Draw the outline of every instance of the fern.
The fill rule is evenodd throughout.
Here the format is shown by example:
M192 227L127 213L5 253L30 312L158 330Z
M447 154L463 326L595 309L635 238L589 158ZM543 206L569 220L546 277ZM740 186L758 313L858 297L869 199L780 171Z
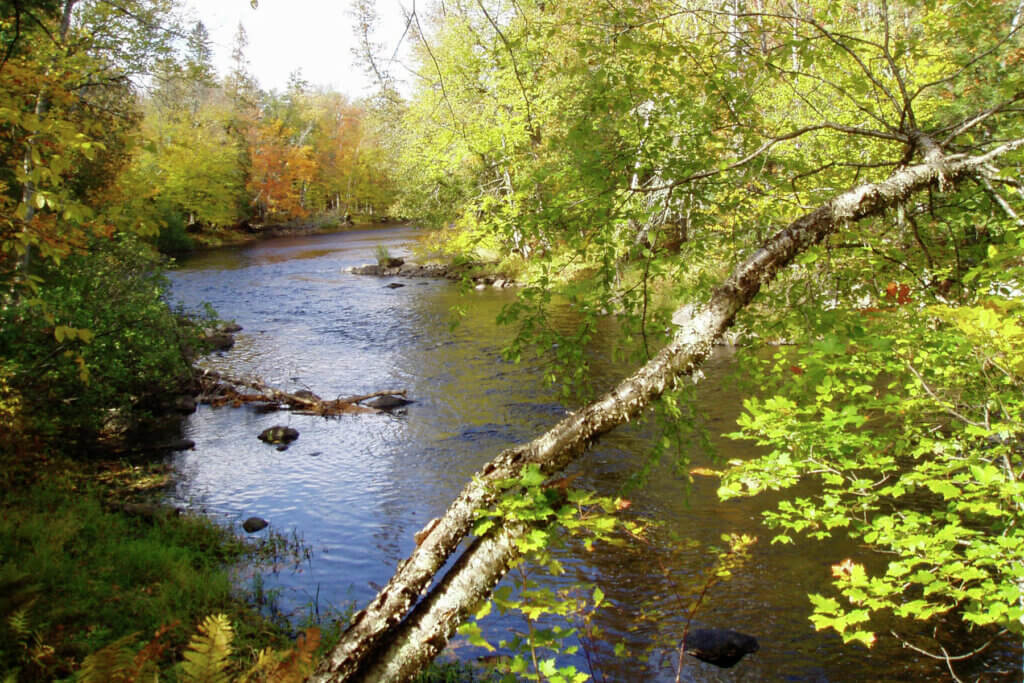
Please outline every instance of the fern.
M240 683L260 683L274 680L275 673L281 665L283 660L289 653L274 650L268 647L259 652L256 661L250 669L239 679Z
M182 680L191 683L229 683L230 679L227 671L229 664L228 658L231 653L231 644L234 635L230 621L225 614L207 616L199 628L199 632L193 636L184 655L185 661L181 663Z
M316 628L309 628L304 634L300 635L295 647L289 654L277 672L278 676L275 680L281 683L299 683L309 677L313 671L313 657L320 641L320 630Z
M32 633L31 625L28 615L29 608L25 607L10 614L7 619L10 629L19 640L27 639Z
M295 647L289 651L275 651L267 648L260 652L256 662L250 670L239 680L245 683L263 682L274 683L301 683L313 673L313 657L320 641L320 630L315 628L311 628L299 637Z
M133 663L137 679L141 679L143 675L153 674L149 677L155 683L159 680L158 667L157 663L169 645L161 640L165 635L177 626L180 622L176 620L174 622L166 624L158 629L149 643L144 646L136 655Z
M321 638L319 629L311 628L299 637L293 649L282 651L266 648L260 652L254 665L243 675L234 677L229 672L234 632L227 615L209 615L198 627L198 632L192 636L179 667L178 680L185 683L300 683L311 675L314 667L313 658ZM131 647L138 634L127 636L88 656L77 676L78 683L132 683L145 680L156 682L160 680L156 663L167 648L162 637L178 623L174 622L159 629L151 641L136 654ZM16 679L8 677L2 683L16 683Z
M131 683L136 680L135 653L129 648L138 635L134 633L120 639L98 651L87 656L78 675L79 683Z

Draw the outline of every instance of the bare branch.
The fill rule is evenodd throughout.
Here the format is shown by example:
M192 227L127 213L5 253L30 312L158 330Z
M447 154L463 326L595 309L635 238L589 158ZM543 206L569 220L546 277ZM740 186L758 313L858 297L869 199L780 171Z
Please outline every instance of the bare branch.
M944 147L954 140L955 138L988 119L1002 112L1009 110L1010 105L1014 104L1019 101L1024 100L1024 90L1016 94L1011 98L1002 102L987 110L969 118L954 127L950 133L940 142L940 146ZM942 129L943 133L947 129Z

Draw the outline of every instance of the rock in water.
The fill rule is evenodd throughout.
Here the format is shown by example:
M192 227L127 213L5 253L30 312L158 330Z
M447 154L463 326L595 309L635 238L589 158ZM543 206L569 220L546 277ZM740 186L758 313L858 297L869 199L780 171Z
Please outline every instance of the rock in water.
M243 522L242 527L248 533L253 533L261 530L268 526L268 521L258 517L250 517Z
M293 428L282 426L274 426L261 432L258 438L266 443L275 444L286 444L296 440L299 436L299 432Z
M233 335L225 333L216 332L211 334L206 335L201 338L201 342L212 351L226 351L233 347L235 340Z
M684 651L688 654L706 662L725 668L732 667L737 663L747 654L759 651L758 641L754 637L728 629L698 629L688 633L684 646Z
M368 406L379 410L390 411L405 406L413 401L398 396L386 395L377 398L367 403Z

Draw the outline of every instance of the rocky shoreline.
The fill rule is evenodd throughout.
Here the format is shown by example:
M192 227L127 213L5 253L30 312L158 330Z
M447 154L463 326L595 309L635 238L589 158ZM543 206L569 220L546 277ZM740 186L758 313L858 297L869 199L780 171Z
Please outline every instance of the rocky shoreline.
M453 280L467 279L473 282L477 289L483 289L487 287L500 288L518 286L517 281L493 273L494 263L476 262L468 262L456 264L417 264L407 263L401 258L390 258L383 262L352 267L347 270L352 274L385 277L422 278L433 278Z

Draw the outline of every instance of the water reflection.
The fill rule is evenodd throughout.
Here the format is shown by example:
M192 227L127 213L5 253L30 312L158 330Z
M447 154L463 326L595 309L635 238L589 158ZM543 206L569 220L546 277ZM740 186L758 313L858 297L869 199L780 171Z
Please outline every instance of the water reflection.
M298 572L283 572L268 582L282 591L283 606L297 610L316 599L322 604L366 603L414 546L413 534L444 510L470 476L504 447L531 438L566 414L555 387L544 387L538 364L507 364L499 355L509 332L495 325L494 318L515 293L489 290L462 295L446 281L408 281L399 290L384 287L392 280L348 275L345 268L372 261L378 244L399 255L415 230L401 227L276 240L241 248L215 250L184 261L173 277L176 294L192 305L207 301L245 327L234 350L206 359L215 368L241 375L254 375L282 388L307 388L328 398L387 389L407 389L415 401L404 416L345 416L333 419L241 409L202 407L185 428L196 449L176 456L178 502L200 506L229 524L259 514L280 531L298 530L314 550L314 558ZM698 478L691 487L669 467L662 467L633 498L636 513L666 522L650 543L591 552L576 548L564 558L570 571L560 584L576 579L601 583L612 605L595 618L610 642L624 642L646 667L601 655L597 663L607 680L673 680L674 650L665 648L683 633L683 606L695 596L710 562L709 548L727 531L767 536L757 520L766 500L718 502L715 480ZM806 593L828 591L830 565L857 550L839 541L824 545L770 545L766 538L753 549L752 562L709 593L696 625L731 627L757 635L763 649L726 674L690 658L683 680L944 680L942 665L884 644L870 650L842 647L837 637L812 631ZM617 493L650 449L650 428L633 423L613 432L573 467L582 474L577 484L608 494ZM705 417L712 425L729 425L739 410L739 396L725 379L732 361L724 354L711 360L698 394ZM284 453L257 440L257 433L277 423L296 427L302 436ZM594 354L596 385L607 386L626 371ZM715 445L729 458L752 455L744 445L715 438ZM513 622L499 618L484 624L493 640L507 637ZM457 304L471 311L459 327L449 328L450 309ZM710 465L707 454L697 453L695 465ZM459 656L477 656L471 648L458 647Z

